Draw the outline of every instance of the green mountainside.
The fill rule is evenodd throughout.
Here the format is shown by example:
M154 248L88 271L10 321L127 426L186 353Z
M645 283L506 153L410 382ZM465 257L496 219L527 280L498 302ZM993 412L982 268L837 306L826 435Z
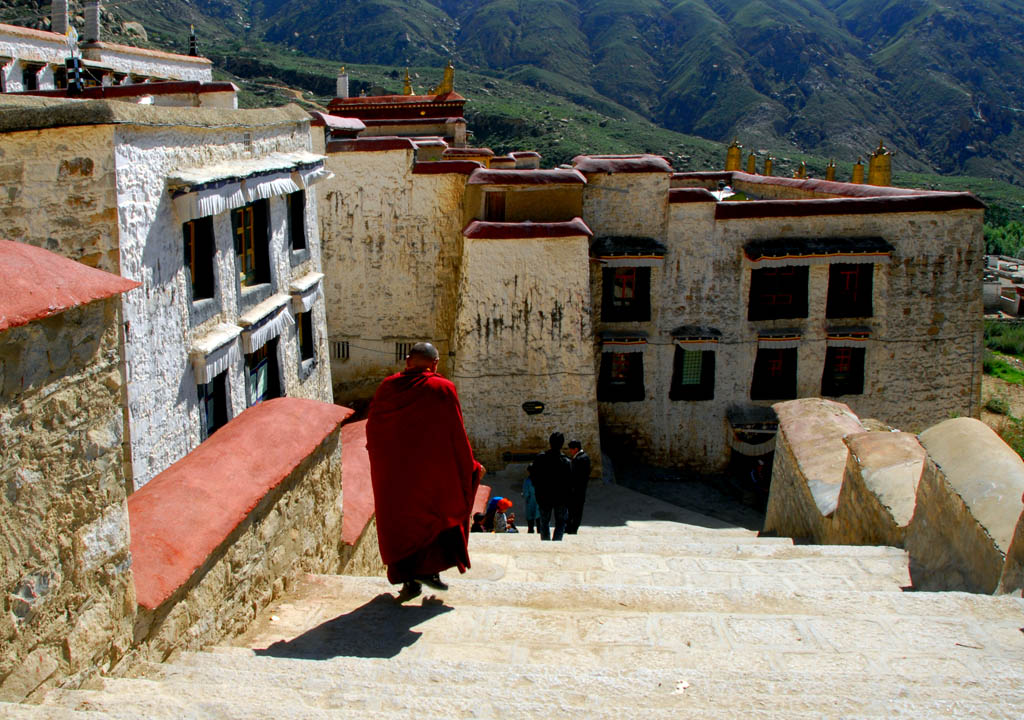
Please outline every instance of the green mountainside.
M657 152L669 156L680 170L722 166L725 143L735 137L760 156L776 156L776 174L789 174L802 160L819 177L829 156L837 158L842 179L855 159L871 151L881 137L894 152L897 183L972 190L994 205L992 220L1024 219L1024 13L1024 0L772 0L401 0L122 0L106 4L103 29L112 39L182 52L187 46L188 24L195 24L201 51L214 60L217 77L239 83L243 105L258 106L299 100L311 107L330 100L338 65L348 66L354 92L399 92L403 68L410 67L418 93L439 82L441 66L451 58L457 66L456 88L470 99L466 110L476 141L500 151L530 148L543 153L546 164L564 163L580 152ZM50 3L37 0L0 0L0 20L47 28ZM81 16L83 2L71 0L72 12Z

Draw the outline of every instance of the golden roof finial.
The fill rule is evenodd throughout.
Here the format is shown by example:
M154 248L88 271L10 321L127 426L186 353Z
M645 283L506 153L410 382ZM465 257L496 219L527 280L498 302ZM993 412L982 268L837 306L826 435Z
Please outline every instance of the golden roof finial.
M438 95L443 95L454 91L454 65L450 59L444 70L443 78L441 84L433 92Z
M413 95L413 91L411 83L411 80L408 67L406 68L403 86L403 95L409 96Z

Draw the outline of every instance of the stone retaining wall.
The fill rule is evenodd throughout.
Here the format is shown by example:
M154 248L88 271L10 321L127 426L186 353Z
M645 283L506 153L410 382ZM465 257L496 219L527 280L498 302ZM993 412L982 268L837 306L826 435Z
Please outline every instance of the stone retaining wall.
M0 332L0 581L4 612L0 613L0 700L21 700L45 682L108 667L129 647L134 601L122 455L122 426L123 381L119 349L119 300L117 296Z
M780 421L765 530L824 544L893 545L908 550L913 587L924 590L957 590L986 593L1021 591L1024 587L1024 461L987 426L972 418L956 418L939 423L917 436L896 432L860 432L838 419L853 416L845 405L822 399L803 399L775 405ZM834 503L824 502L834 488L840 489Z

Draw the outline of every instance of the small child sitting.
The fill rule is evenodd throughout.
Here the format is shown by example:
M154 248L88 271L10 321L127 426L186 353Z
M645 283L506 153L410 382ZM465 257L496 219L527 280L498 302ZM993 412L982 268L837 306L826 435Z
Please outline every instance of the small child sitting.
M506 524L506 532L511 533L518 533L519 531L515 523L515 513L509 512L511 513L507 513Z

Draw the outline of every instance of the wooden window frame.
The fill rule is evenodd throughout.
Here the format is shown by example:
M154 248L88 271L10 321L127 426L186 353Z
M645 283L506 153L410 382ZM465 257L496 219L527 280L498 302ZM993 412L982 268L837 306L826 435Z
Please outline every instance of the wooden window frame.
M874 265L863 263L832 263L829 268L829 280L826 310L826 318L872 317L873 313L873 287Z
M293 251L307 250L306 225L305 221L306 205L306 195L304 190L299 190L287 195L287 202L290 246Z
M646 392L644 383L643 352L621 353L607 350L602 353L601 366L598 382L598 401L603 402L638 402L646 399Z
M249 287L270 282L269 237L269 203L265 200L259 200L231 211L232 227L240 286Z
M310 311L296 314L296 328L300 362L303 362L315 360L316 355L315 346L315 337L313 331L312 314L312 310Z
M777 349L771 348L759 348L756 355L751 385L750 396L752 400L788 400L797 398L798 354L796 348Z
M501 191L485 191L484 196L484 220L490 222L505 222L507 215L507 192L503 190Z
M822 376L821 395L828 397L839 397L845 395L860 395L864 394L865 364L866 348L827 347Z
M603 322L648 322L651 318L651 268L637 266L605 267L602 272L602 303L601 318Z
M808 285L809 275L807 266L780 266L752 269L748 305L748 320L762 320L804 318L808 317Z
M212 217L206 216L183 223L184 260L193 301L213 298L215 294L215 268L216 248Z

